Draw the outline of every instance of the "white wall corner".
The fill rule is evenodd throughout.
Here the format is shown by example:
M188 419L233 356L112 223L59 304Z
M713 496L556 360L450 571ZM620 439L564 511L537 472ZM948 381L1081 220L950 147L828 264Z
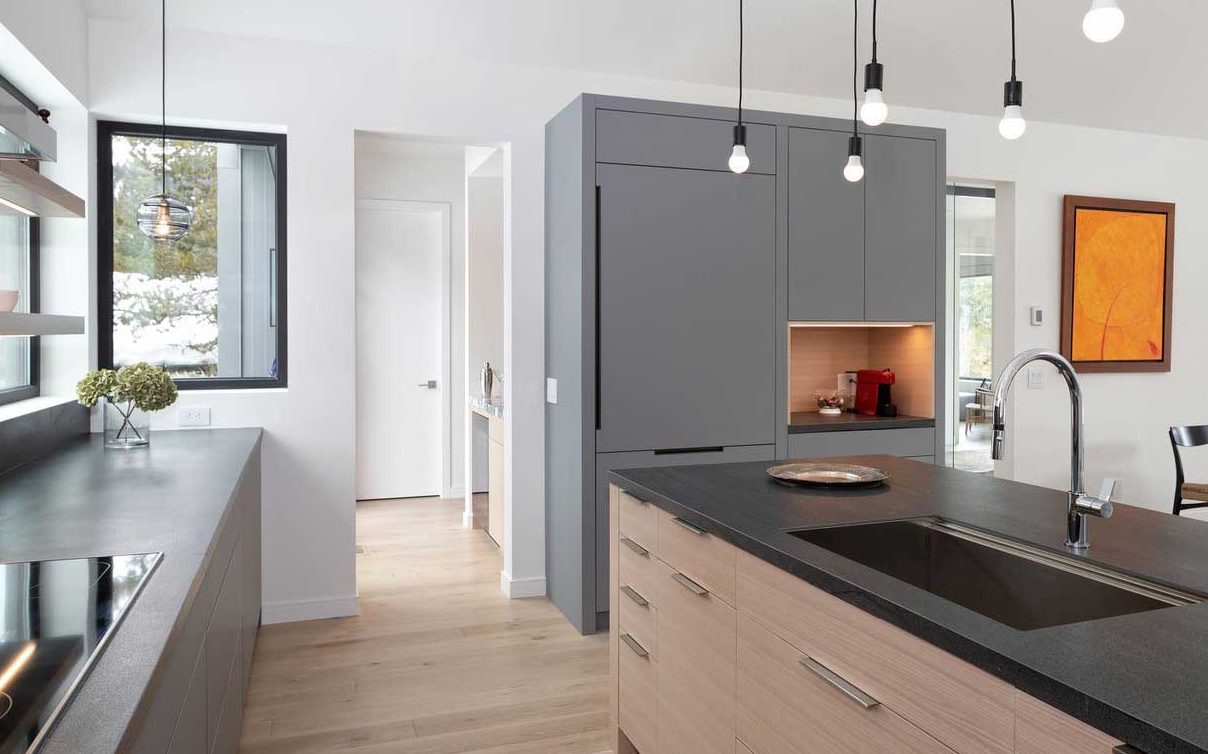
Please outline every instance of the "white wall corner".
M262 625L355 616L359 614L358 597L354 595L350 597L276 602L265 602L262 606Z
M500 590L510 599L518 599L536 597L542 597L546 595L546 577L534 577L518 579L514 579L505 571L500 571Z

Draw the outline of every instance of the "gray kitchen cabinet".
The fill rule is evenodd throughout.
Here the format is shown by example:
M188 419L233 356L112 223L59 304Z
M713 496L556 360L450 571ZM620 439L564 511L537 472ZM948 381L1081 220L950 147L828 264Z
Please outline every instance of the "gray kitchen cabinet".
M609 513L608 472L616 469L731 463L750 461L772 461L776 454L774 445L751 445L678 453L657 453L649 451L598 454L596 463L595 528L595 578L596 604L604 607L608 606L609 573L608 544L609 531L608 520ZM605 610L598 619L600 625L604 625Z
M831 456L884 454L905 457L927 456L935 451L935 429L931 427L921 428L910 428L790 434L788 448L790 457L796 459Z
M789 251L788 275L789 295L789 319L795 321L860 321L865 319L865 182L847 182L840 171L847 152L849 133L818 129L790 128L789 132L788 217Z
M734 120L728 119L678 116L628 111L600 109L596 113L597 130L596 157L598 162L710 170L728 172L728 160L732 150ZM769 125L747 123L747 150L750 161L749 174L774 174L776 162L776 127Z
M935 320L935 343L944 344L942 306L935 293L944 268L936 227L943 184L943 132L888 124L866 139L867 178L854 186L842 178L850 121L761 111L746 113L750 172L736 176L727 170L736 113L734 109L586 94L579 96L547 123L545 135L545 375L557 383L557 400L545 405L546 574L548 596L578 630L590 634L608 623L605 473L616 465L660 465L771 458L796 444L787 431L787 338L789 321ZM926 430L932 441L889 450L874 431L850 438L849 452L891 452L915 456L936 454L938 431Z
M629 451L768 444L775 442L776 336L776 190L775 177L607 164L597 166L599 261L599 432L597 452Z
M250 661L261 616L260 594L261 470L258 451L247 463L237 489L211 543L211 556L197 577L195 595L180 616L177 637L165 651L157 677L148 688L150 699L147 713L130 727L123 750L143 754L234 754L238 748L246 683L250 676Z
M207 754L207 693L206 678L207 674L206 649L204 641L198 655L186 695L176 722L167 754Z
M871 135L865 137L866 190L865 239L865 319L869 321L906 321L929 322L936 320L937 253L941 247L939 243L938 212L942 205L939 193L943 184L942 162L937 160L937 142L933 139L893 137Z

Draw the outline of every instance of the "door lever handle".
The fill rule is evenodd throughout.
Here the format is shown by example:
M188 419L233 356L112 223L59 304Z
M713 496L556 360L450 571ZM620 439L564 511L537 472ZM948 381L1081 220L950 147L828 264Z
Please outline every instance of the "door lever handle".
M417 383L417 387L428 389L437 389L437 380L427 380L429 381Z

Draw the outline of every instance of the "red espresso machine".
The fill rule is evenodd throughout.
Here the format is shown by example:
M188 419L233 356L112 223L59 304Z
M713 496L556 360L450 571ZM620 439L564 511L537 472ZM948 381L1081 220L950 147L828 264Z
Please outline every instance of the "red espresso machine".
M873 416L896 416L897 412L896 405L892 404L891 387L895 382L896 376L892 369L873 370L857 370L856 381L855 409L858 414Z

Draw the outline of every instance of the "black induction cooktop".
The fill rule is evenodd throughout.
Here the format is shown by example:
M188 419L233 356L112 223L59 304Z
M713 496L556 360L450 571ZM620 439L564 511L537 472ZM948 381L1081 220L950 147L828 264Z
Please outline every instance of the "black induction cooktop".
M35 751L86 674L161 559L161 553L138 554L0 564L0 754L19 754Z

